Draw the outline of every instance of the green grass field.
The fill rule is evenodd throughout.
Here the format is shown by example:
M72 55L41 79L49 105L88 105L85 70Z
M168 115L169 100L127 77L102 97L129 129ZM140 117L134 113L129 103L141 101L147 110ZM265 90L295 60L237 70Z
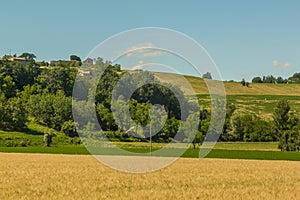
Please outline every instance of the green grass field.
M30 121L27 125L27 129L26 130L22 132L18 131L6 131L0 130L0 147L25 147L38 146L42 146L44 145L43 138L44 132L45 132L51 129L50 128L31 122ZM58 131L53 130L56 136L53 139L53 145L56 146L61 146L74 144L78 141L77 139L73 139L64 135L64 134Z
M54 146L50 147L38 146L20 147L0 147L0 152L21 153L41 153L60 154L80 154L85 155L90 154L84 146L66 145L64 146Z
M214 147L214 149L233 150L248 150L267 151L279 151L278 146L278 142L218 142ZM129 149L132 148L139 148L148 149L150 148L150 144L146 142L114 142L114 144L121 148ZM153 148L157 149L165 147L167 145L164 143L153 143L152 146ZM174 144L177 146L174 146L178 148L178 145Z
M250 94L252 95L228 95L226 96L228 104L232 104L236 107L237 111L238 112L246 114L252 113L257 115L261 117L271 118L275 108L278 101L283 100L283 99L288 100L289 104L291 107L291 111L298 117L300 117L300 113L298 112L300 109L300 96L295 96L273 95L256 95ZM210 106L210 96L206 94L200 94L196 96L199 98L199 105L205 107L209 108Z
M47 128L43 126L32 123L28 123L28 129L24 132L20 132L0 131L0 152L30 153L39 153L62 154L90 154L88 150L82 145L76 145L72 144L72 139L63 135L61 132L55 132L57 136L54 138L52 147L45 147L43 143L43 133ZM219 158L242 159L252 159L275 160L295 160L300 161L300 152L280 152L277 147L277 142L266 142L268 143L260 142L249 143L243 142L221 142L216 144L214 148L206 157L209 158ZM139 153L149 153L150 144L146 142L114 142L114 144L128 152ZM193 158L197 158L199 154L199 149L195 149L189 148L181 157ZM106 148L101 148L100 154L108 155L112 155L116 154L112 148ZM161 143L153 143L153 155L155 155L155 150L162 148L167 144ZM164 154L160 154L160 156L174 156L178 146L171 148L169 152ZM22 146L23 142L27 142L26 145ZM126 155L126 151L125 153L122 155Z
M300 92L300 84L278 84L256 83L250 83L250 87L243 87L240 83L234 82L226 82L225 80L224 85L227 95L274 95L295 96L299 96ZM160 80L164 82L168 82L178 86L187 94L208 94L208 90L206 84L204 80L200 78L191 76L184 76L175 74L161 73L155 73L155 76ZM186 85L184 81L185 80L180 77L184 77L190 84L193 88L194 91L191 91ZM252 80L247 80L250 81Z
M288 100L291 107L291 111L294 112L297 117L300 117L300 112L296 112L300 110L300 84L281 84L251 83L249 87L243 87L240 83L236 82L223 82L224 84L228 104L231 103L236 106L238 112L245 113L251 113L263 117L270 119L272 117L272 113L278 101L283 99ZM185 85L184 79L178 77L183 77L175 74L155 73L155 76L162 81L171 83L178 86L187 94L196 94L199 99L199 105L205 107L210 108L210 97L208 91L207 86L204 80L200 78L189 76L184 76L184 77L190 84L195 91L189 90L191 89Z
M279 151L253 150L233 150L228 148L236 148L236 146L243 146L243 144L227 144L227 149L213 149L205 158L219 158L240 159L244 159L267 160L285 160L300 161L300 152L283 152ZM84 155L86 154L90 154L87 149L83 146L59 146L55 147L0 147L0 152L28 153L41 153L62 154L80 154ZM181 157L192 158L198 158L199 149L193 149L189 148ZM150 149L142 148L127 148L129 149L124 148L124 150L131 152L138 153L148 153ZM114 153L111 149L103 148L103 155L114 155ZM266 143L266 146L273 146L273 144ZM220 145L224 147L226 145L221 143ZM252 144L253 148L256 144ZM261 147L264 144L260 144Z
M39 153L62 154L90 154L88 150L82 145L72 145L72 139L65 136L61 132L56 132L56 136L53 141L53 145L50 147L43 146L43 133L47 128L43 126L32 123L29 123L27 132L18 132L0 131L0 152L30 153ZM221 142L216 144L214 148L206 157L209 158L220 158L241 159L286 160L295 160L300 161L300 152L280 152L277 147L277 142L266 142L268 143L260 142L251 143L239 142ZM146 142L114 142L115 145L125 150L124 156L126 155L126 151L135 153L149 153L150 144ZM197 158L199 154L199 149L195 149L189 148L181 157L193 158ZM112 155L116 154L113 148L101 148L100 154L108 155ZM160 156L173 156L177 151L177 144L176 147L170 148L168 152L164 154L160 154ZM155 150L162 148L167 144L161 143L152 143L153 151L153 155L155 155ZM27 142L26 145L22 146L23 142Z

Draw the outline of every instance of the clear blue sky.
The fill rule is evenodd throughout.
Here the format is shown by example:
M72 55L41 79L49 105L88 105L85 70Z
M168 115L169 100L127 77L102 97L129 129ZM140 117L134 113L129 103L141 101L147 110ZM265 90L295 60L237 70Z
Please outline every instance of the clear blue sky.
M184 33L190 36L200 43L209 53L219 67L224 80L234 79L239 80L243 77L249 80L252 76L272 74L287 77L300 69L300 1L294 0L265 0L237 1L229 0L224 1L209 0L205 1L197 0L192 1L156 0L147 1L139 0L118 0L75 0L71 1L49 0L4 1L0 0L1 5L0 20L1 24L0 39L0 54L31 52L36 54L39 60L66 59L72 54L76 54L83 58L100 42L112 35L125 30L140 27L161 27L173 29Z

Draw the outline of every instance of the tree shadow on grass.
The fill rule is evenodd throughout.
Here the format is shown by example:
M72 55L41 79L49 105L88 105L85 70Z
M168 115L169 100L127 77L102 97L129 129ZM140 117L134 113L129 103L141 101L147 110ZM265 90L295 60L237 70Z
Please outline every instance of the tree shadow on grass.
M44 132L42 131L34 130L30 128L26 127L28 128L23 129L24 134L33 135L44 135Z

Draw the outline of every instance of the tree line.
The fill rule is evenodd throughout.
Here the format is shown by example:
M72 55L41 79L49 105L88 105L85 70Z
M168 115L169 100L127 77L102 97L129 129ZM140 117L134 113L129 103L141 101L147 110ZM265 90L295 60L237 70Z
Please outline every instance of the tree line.
M258 76L253 78L252 81L252 83L265 83L282 84L292 83L299 84L300 82L300 73L294 73L291 77L284 79L283 77L279 76L280 77L275 77L272 75L265 76L261 77Z

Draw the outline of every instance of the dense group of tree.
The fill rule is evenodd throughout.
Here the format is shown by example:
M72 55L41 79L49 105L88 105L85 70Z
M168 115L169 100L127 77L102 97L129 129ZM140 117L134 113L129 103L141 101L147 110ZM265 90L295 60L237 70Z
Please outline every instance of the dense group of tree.
M13 60L8 56L4 56L0 61L0 125L2 129L9 129L20 130L26 128L26 122L31 118L37 122L58 130L60 130L65 121L66 122L72 120L71 105L71 98L73 86L78 69L73 66L41 68L35 61L35 55L27 53L24 53L17 58L26 58L23 60L17 59Z
M280 141L279 149L289 151L294 150L299 150L300 141L298 137L299 133L298 132L300 128L299 120L294 113L290 111L290 106L286 100L282 100L278 102L273 113L273 120L266 120L253 114L246 114L242 115L231 111L232 115L227 121L228 125L226 126L221 139L225 141L263 142ZM294 147L292 148L289 146L293 143Z
M49 64L45 62L36 62L33 54L25 53L19 56L25 59L21 62L17 60L9 60L7 56L0 60L0 129L19 130L26 128L26 123L31 120L62 132L71 137L77 137L76 126L93 126L89 123L77 124L73 121L72 110L72 99L78 103L77 110L84 118L84 103L93 92L83 88L90 88L94 80L85 74L96 73L102 70L103 74L96 84L94 104L98 120L105 135L111 139L125 141L147 141L149 136L149 130L142 128L150 124L155 125L164 124L152 138L155 142L168 142L173 139L181 127L183 135L178 139L182 142L191 141L195 147L202 142L209 128L211 121L211 115L210 108L199 108L189 101L179 89L171 85L165 86L159 82L152 73L137 71L133 73L126 73L122 71L120 65L114 65L99 58L92 63L82 65L81 58L72 55L70 61L60 61ZM280 101L273 113L273 119L263 119L253 114L239 114L233 105L227 105L225 124L219 141L243 141L247 142L270 141L280 141L279 149L290 151L299 150L299 119L291 112L287 101ZM271 82L275 80L278 84L281 79L270 76L262 79L254 78L253 82ZM138 125L134 127L134 132L140 136L135 137L126 133L131 126L129 117ZM73 87L77 73L81 70L85 72L76 80L81 83L77 85L77 93L73 95ZM197 112L184 113L181 109L179 100L191 110L197 109ZM151 82L137 89L133 89L136 81L144 83ZM123 114L129 106L130 117ZM294 74L293 79L300 79L300 74ZM163 105L157 109L151 109L157 104ZM196 125L199 130L191 132ZM44 137L46 142L49 138L49 134ZM116 85L122 78L123 83ZM210 74L206 74L205 78L210 78ZM150 118L152 115L161 117ZM118 116L119 122L114 118ZM128 91L132 88L132 94ZM117 88L116 93L112 92ZM111 104L115 102L115 107Z
M285 79L283 77L279 76L280 77L275 77L272 75L265 76L261 77L258 76L253 78L252 81L252 83L265 83L282 84L292 83L299 84L300 82L300 73L294 73L293 76L290 77Z

